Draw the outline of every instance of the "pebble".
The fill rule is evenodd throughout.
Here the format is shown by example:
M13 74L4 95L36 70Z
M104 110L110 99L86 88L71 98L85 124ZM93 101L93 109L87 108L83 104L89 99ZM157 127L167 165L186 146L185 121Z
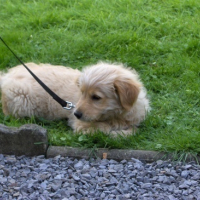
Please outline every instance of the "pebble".
M146 183L142 185L141 188L148 189L146 188L151 188L152 186L152 184L150 183Z
M186 178L187 178L187 177L189 174L188 170L185 170L181 172L181 177Z
M76 170L80 170L83 169L83 163L84 162L80 161L74 165L74 167Z
M200 199L200 167L194 163L178 163L160 160L152 163L144 163L134 158L129 161L123 160L119 162L114 160L102 159L80 160L59 156L47 159L43 156L28 157L24 156L8 156L0 154L0 199L39 199L43 200L50 199L73 200L78 199L99 200L97 199L118 200L134 199L149 200L159 200L163 199L170 200L180 200L178 199L189 200Z

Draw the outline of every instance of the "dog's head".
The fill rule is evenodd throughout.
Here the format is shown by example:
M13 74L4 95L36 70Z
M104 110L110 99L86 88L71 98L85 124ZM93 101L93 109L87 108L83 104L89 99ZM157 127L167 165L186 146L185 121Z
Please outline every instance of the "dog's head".
M99 64L85 69L79 81L80 91L81 89L82 94L78 102L74 113L77 118L83 121L103 121L114 118L119 117L116 115L122 115L130 110L137 99L139 94L141 85L138 79L137 74L133 71L118 65L113 65L105 63L99 63Z

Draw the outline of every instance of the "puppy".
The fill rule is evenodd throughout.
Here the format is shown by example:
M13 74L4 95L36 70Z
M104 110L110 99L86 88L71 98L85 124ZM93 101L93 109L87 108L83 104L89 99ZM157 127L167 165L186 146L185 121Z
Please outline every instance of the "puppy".
M22 65L17 66L11 69L5 74L0 77L0 82L2 97L2 104L4 115L12 115L16 117L34 116L52 120L57 119L67 118L69 124L75 132L81 132L85 133L94 132L98 130L108 133L116 134L120 133L129 134L133 133L133 128L139 125L145 118L147 111L149 111L149 101L146 95L146 91L135 70L127 68L122 65L99 62L98 64L87 67L81 71L61 66L53 66L49 64L41 64L27 63L26 65L52 90L63 99L71 102L76 105L76 108L71 110L65 110L42 88Z

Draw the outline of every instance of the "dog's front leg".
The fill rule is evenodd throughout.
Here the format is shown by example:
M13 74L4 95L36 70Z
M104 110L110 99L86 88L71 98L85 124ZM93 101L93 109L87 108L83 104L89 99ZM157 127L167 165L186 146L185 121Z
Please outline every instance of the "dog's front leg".
M136 133L135 127L134 129L130 128L131 129L123 130L119 130L111 131L111 135L115 137L118 135L125 136L131 135Z
M108 124L101 122L86 122L79 120L75 120L74 124L73 125L74 132L78 132L79 134L79 132L85 134L90 133L94 133L98 131L100 131L106 133L110 133L111 131L111 126Z
M95 132L100 131L107 134L110 134L115 137L118 135L127 136L127 135L131 135L136 133L137 129L136 127L132 127L132 126L126 129L119 129L113 130L113 127L107 123L103 122L86 122L78 120L75 120L75 122L73 126L74 132L83 133L83 134L92 133L97 133Z

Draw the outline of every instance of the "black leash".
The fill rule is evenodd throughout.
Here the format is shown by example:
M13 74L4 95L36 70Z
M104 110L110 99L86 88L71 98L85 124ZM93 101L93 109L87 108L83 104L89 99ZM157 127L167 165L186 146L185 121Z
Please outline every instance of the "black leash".
M0 36L1 41L4 43L4 44L11 52L16 58L29 72L39 84L43 87L45 91L51 95L53 99L57 101L63 108L69 110L75 107L72 103L73 102L66 101L62 99L57 95L48 87L30 70L21 60L10 48Z

